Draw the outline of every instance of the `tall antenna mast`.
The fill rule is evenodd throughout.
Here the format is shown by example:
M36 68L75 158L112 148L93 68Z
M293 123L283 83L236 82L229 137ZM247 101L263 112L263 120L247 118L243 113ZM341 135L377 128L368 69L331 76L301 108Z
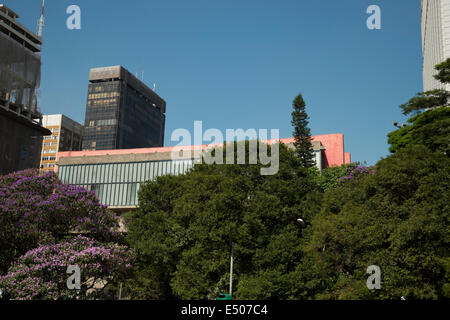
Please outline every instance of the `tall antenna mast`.
M42 0L41 16L40 18L39 25L38 36L42 38L43 33L44 21L44 14L45 0Z

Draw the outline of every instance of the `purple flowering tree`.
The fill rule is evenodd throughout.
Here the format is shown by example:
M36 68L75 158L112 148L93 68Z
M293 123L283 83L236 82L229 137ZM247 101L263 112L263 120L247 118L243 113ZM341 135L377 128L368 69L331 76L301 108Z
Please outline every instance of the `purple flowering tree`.
M78 234L88 237L90 241L94 241L91 248L102 248L101 243L105 244L102 250L110 250L113 243L120 243L123 237L119 231L118 217L101 204L95 194L80 187L72 186L61 183L53 172L40 175L38 170L33 169L14 173L0 177L0 274L8 273L1 283L11 289L16 288L12 297L19 298L33 298L30 294L26 295L22 292L32 292L37 284L48 283L45 272L40 279L36 272L27 279L13 276L21 270L20 265L24 263L28 266L34 264L28 260L34 257L36 266L42 266L41 260L45 261L46 257L59 248L64 251ZM45 285L40 288L39 298L43 296L42 290L46 287L48 296L54 298L54 287ZM68 257L61 251L60 263L67 262ZM73 247L84 250L89 249L88 242L84 242L85 246ZM13 280L20 286L20 290L12 285ZM49 268L48 273L62 270ZM60 285L58 276L52 280ZM90 269L85 269L85 274L90 275ZM62 276L68 278L64 268ZM109 258L102 261L107 264ZM0 282L0 289L5 290ZM62 293L61 297L68 296ZM119 252L114 254L120 256ZM17 260L16 264L11 263Z
M105 296L104 290L107 283L126 275L131 266L133 259L131 251L126 247L112 243L104 244L92 239L79 235L73 239L61 243L41 246L28 252L22 256L11 266L7 275L0 277L0 285L12 299L22 300L43 299L90 299L101 298ZM80 278L81 286L80 290L70 290L67 285L67 280L70 275L66 273L68 265L78 265L81 271Z
M362 176L369 174L373 175L375 172L375 167L373 166L368 166L357 164L355 165L357 166L350 166L346 168L346 175L339 178L339 182L343 183L346 182L352 181L352 180L360 178Z

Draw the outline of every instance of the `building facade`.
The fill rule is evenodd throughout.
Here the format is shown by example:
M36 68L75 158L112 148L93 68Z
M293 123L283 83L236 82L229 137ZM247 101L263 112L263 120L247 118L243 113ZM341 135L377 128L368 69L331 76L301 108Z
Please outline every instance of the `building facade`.
M162 147L164 142L166 102L142 82L121 66L98 68L90 70L88 94L82 150L103 150L158 147Z
M41 62L40 58L42 39L33 33L17 21L19 16L3 4L0 4L0 136L0 174L4 174L25 169L39 167L41 151L42 136L50 134L48 130L42 127L42 116L39 111L36 93L40 85L40 74Z
M203 151L216 145L202 145L198 146L150 148L98 151L64 152L58 154L58 175L62 182L72 185L81 186L96 193L102 203L117 211L134 209L138 204L137 195L141 185L147 181L154 180L159 176L171 174L172 175L184 174L199 161ZM330 166L338 166L350 162L350 154L344 152L344 142L342 134L331 134L329 135L313 136L313 148L315 152L316 165L320 170ZM280 139L283 144L293 147L294 138ZM180 152L176 159L172 158L173 151ZM271 144L278 142L278 140L270 140L265 142Z
M41 170L46 171L56 170L56 160L58 152L71 151L80 151L82 146L83 126L77 122L61 114L57 114L55 115L44 115L42 122L44 127L51 131L51 135L43 137L42 152L40 166Z
M423 81L424 91L427 91L437 89L444 89L444 85L433 77L436 73L435 66L450 57L450 0L422 0L422 40L423 62ZM447 85L447 90L449 90L450 86Z

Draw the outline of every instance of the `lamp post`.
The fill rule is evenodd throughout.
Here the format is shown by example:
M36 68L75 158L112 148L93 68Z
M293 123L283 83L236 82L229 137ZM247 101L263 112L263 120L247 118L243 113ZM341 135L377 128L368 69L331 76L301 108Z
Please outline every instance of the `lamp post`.
M233 274L234 250L234 244L232 241L231 245L231 249L230 264L230 280L229 291L229 295L232 296L232 288Z

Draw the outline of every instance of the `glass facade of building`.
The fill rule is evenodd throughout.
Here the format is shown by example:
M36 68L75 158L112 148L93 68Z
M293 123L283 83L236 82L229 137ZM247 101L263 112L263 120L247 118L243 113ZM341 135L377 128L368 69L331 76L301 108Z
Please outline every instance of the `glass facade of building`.
M110 82L106 82L94 83L89 85L86 112L85 125L83 141L83 150L105 150L118 148L118 122L120 115L120 107L121 103L120 99L121 85L120 81L114 81Z
M165 101L122 67L109 67L105 68L92 69L91 73L86 110L85 127L83 139L83 150L105 150L159 147L163 146L165 123Z
M117 163L101 164L86 164L59 166L58 175L62 182L67 184L81 186L87 189L95 192L101 203L105 204L111 207L115 207L138 206L138 200L137 195L141 185L147 181L154 180L159 176L166 175L174 175L183 174L193 167L195 160L187 159L189 160L177 160Z
M41 61L40 56L42 39L33 33L16 20L19 16L3 4L0 4L0 133L1 137L0 144L0 175L29 168L38 168L41 154L42 136L51 133L41 126L42 117L38 106L37 91L40 85L41 67Z

